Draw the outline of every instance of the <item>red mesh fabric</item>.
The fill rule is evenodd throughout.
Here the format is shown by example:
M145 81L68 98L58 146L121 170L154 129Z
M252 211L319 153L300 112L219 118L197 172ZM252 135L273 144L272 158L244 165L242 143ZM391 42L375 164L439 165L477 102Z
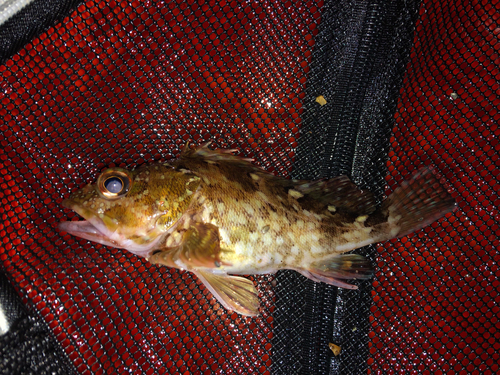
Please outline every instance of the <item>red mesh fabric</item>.
M174 157L186 141L214 140L214 147L236 147L266 169L286 176L290 172L301 122L302 98L323 2L187 2L171 2L86 2L56 27L47 30L0 68L0 238L0 259L19 292L41 314L80 373L193 374L235 374L270 373L273 329L273 276L253 277L259 290L263 308L260 318L243 318L222 309L196 278L185 272L156 267L128 253L59 234L56 223L76 216L61 208L60 201L73 190L95 180L98 173L108 166L133 166ZM417 26L414 46L401 95L390 153L388 184L391 190L420 165L434 164L454 191L460 210L415 234L381 245L371 322L369 367L372 374L494 374L499 372L500 329L498 299L499 289L499 160L498 39L500 2L424 1Z
M212 139L214 147L239 149L269 171L286 175L290 170L300 122L301 99L322 4L310 1L289 3L271 2L159 2L86 2L61 23L39 36L0 68L1 129L0 170L2 182L0 235L3 241L0 253L2 264L28 302L39 311L80 373L204 374L269 373L272 330L273 293L270 276L255 277L263 308L258 319L250 319L225 311L195 277L187 273L154 266L126 252L93 244L58 232L56 225L62 218L70 220L76 215L64 210L59 204L71 191L95 180L97 174L108 166L135 166L154 160L166 160L176 155L188 140L199 143Z
M392 190L412 171L422 165L433 164L440 171L454 192L459 208L451 217L406 237L388 242L380 247L379 270L376 277L372 318L370 374L495 374L499 372L500 327L498 302L500 294L499 211L499 158L500 144L498 83L500 78L498 44L500 2L475 3L451 1L434 2L426 0L421 9L413 49L396 116L396 125L390 153L388 184Z

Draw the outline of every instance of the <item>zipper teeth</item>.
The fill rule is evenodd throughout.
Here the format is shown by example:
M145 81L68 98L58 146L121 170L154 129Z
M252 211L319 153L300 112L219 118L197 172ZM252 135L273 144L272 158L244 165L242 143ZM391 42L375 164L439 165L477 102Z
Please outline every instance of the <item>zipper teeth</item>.
M330 117L333 121L333 126L329 127L322 163L321 176L329 176L333 173L338 174L352 174L355 151L360 147L356 143L359 131L360 108L364 101L365 93L372 73L369 62L373 47L373 39L378 37L377 32L373 29L377 24L371 20L376 15L370 3L356 3L357 9L356 14L365 14L355 27L359 28L359 44L350 50L345 61L345 69L338 78L337 95L335 99L336 106ZM311 374L328 373L342 373L342 367L340 359L328 356L322 346L333 338L342 337L342 323L345 317L343 292L326 285L313 285L307 289L308 299L305 328L310 337L304 341L305 373Z
M318 126L325 121L333 121L328 124L323 151L320 157L320 177L326 177L332 174L356 174L363 161L357 160L356 155L365 151L365 147L369 146L360 136L360 128L361 110L366 100L367 91L373 77L375 68L371 60L379 47L377 41L384 42L384 25L380 23L380 4L376 2L357 2L355 14L364 14L351 31L358 37L358 43L345 52L342 71L338 77L334 92L335 107L329 114L317 120ZM324 373L338 374L357 370L345 368L346 363L339 358L329 356L323 346L331 340L342 340L346 319L348 299L344 291L325 285L312 285L308 283L305 291L306 297L303 345L303 360L301 373L314 374ZM316 81L316 86L332 84L324 77L320 82ZM362 371L366 369L367 363L359 363L356 369ZM357 353L363 358L365 353ZM316 62L325 65L321 60ZM366 296L358 298L370 298Z
M372 3L364 4L358 2L356 14L365 14L357 26L362 29L358 45L351 51L347 60L345 72L339 78L338 93L336 103L336 107L332 112L332 117L335 127L330 128L327 147L333 154L332 161L334 166L333 170L338 174L352 174L355 151L361 147L357 142L359 131L359 120L361 116L361 106L365 101L365 94L369 82L368 78L373 74L369 60L373 47L372 41L378 37L375 31L377 23L372 21L378 14L374 11ZM322 175L328 175L332 169L327 160L323 161Z
M29 4L35 0L0 0L0 26L2 25L22 9Z

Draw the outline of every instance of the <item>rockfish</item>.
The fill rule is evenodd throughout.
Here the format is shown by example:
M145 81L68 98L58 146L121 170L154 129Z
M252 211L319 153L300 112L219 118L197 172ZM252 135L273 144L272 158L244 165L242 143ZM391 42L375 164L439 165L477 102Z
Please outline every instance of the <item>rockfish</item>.
M364 256L345 253L356 248L406 235L431 223L455 209L455 201L429 168L421 169L399 187L378 207L371 193L361 190L345 176L319 181L292 180L275 176L252 164L250 160L233 155L234 150L210 150L207 145L193 148L186 145L179 158L171 162L142 166L136 169L111 168L104 171L94 184L90 184L75 192L62 202L63 206L76 212L86 220L59 223L60 230L102 244L127 250L146 259L151 263L193 272L225 308L249 316L257 315L259 307L258 293L252 281L236 275L267 274L282 269L294 270L315 281L353 289L357 288L343 280L372 278L373 268Z

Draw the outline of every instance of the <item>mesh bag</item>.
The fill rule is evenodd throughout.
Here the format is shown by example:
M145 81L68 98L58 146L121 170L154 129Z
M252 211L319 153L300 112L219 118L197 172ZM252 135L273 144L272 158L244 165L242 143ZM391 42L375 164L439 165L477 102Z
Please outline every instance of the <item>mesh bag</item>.
M499 273L499 135L499 3L450 1L400 2L360 1L262 1L32 2L6 21L0 16L0 236L0 372L6 374L256 374L494 374L500 372ZM447 180L460 209L416 233L386 243L357 250L377 266L374 280L359 282L357 292L311 282L293 271L252 277L261 299L260 317L250 318L226 311L191 273L155 266L128 252L91 243L59 232L56 223L76 217L59 204L72 191L94 180L103 169L112 166L132 167L177 156L187 140L198 143L211 140L216 148L236 148L267 170L286 177L318 179L346 174L358 185L373 192L379 202L418 167L430 164ZM335 357L327 344L340 345L341 354Z

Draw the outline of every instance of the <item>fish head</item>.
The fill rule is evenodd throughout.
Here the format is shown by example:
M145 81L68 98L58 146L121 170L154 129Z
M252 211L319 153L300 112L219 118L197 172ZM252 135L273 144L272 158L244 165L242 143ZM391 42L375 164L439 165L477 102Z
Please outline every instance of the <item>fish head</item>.
M62 202L63 206L74 211L86 220L80 221L68 221L59 223L59 229L81 238L117 248L123 248L141 256L147 256L151 250L155 249L164 237L180 218L189 206L193 194L200 184L200 178L187 171L178 171L167 164L156 164L132 170L120 168L110 168L102 172L95 184L90 184L74 192Z

